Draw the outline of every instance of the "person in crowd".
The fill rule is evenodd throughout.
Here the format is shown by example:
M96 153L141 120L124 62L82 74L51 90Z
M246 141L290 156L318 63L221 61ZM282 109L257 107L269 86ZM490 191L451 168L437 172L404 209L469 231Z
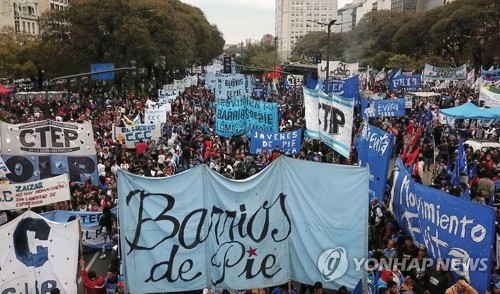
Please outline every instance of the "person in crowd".
M469 285L464 277L458 277L457 282L446 290L445 294L476 294L478 293L473 287Z
M104 281L104 285L106 292L104 293L109 294L115 294L116 291L118 287L118 284L123 281L123 277L122 276L118 274L118 272L117 268L112 267L108 269L107 275Z
M85 267L85 263L83 257L82 257L80 261L80 277L82 278L82 282L83 286L86 290L86 294L105 294L106 290L104 286L104 277L96 275L95 271L89 271L88 274Z
M102 259L106 258L106 254L105 252L108 241L113 241L114 229L116 218L115 214L111 212L111 208L110 205L106 205L103 209L103 212L100 218L99 222L102 232L101 237L102 235L102 252L100 258Z

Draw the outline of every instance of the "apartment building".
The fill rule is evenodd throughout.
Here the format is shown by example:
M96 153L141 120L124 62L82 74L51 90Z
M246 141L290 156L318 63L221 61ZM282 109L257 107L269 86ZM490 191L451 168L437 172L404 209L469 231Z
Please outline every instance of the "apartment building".
M290 56L294 46L300 39L300 38L308 33L318 31L327 31L327 25L319 24L320 23L328 24L332 20L337 18L337 0L276 0L275 5L275 36L277 37L278 55L279 62L287 61ZM331 31L336 31L341 29L335 29L334 26Z
M48 11L66 9L70 4L70 0L3 0L0 4L0 27L9 26L13 27L16 33L26 33L35 35L39 33L39 26L38 19L44 12Z

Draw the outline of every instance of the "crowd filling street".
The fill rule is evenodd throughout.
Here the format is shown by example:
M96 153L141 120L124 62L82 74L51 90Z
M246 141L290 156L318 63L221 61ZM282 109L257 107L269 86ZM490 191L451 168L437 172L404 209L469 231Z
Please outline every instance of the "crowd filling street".
M17 99L13 96L1 96L0 106L4 118L12 124L25 123L50 119L63 122L92 122L97 153L99 184L94 186L89 180L85 183L70 182L71 201L31 209L37 212L60 210L103 212L99 225L103 228L103 242L110 239L116 245L118 241L118 221L113 209L120 200L117 191L117 171L122 170L146 177L170 177L202 164L230 179L242 180L260 172L280 156L290 156L298 159L326 164L358 165L359 160L356 148L352 148L349 158L345 158L322 142L304 137L298 154L285 155L278 146L257 155L250 153L250 140L245 134L226 138L216 134L215 98L213 93L205 88L204 75L199 73L198 84L187 88L173 100L159 140L141 140L130 150L113 135L112 126L123 126L139 114L143 119L147 100L158 101L158 90L147 81L143 81L139 92L119 92L109 85L101 84L66 89L68 93L63 99L46 101L44 96L31 99ZM477 91L462 83L453 83L437 88L431 83L428 88L436 92L436 96L424 99L414 99L412 107L401 117L376 117L365 120L361 118L360 107L356 106L352 135L353 143L367 123L394 135L393 161L400 156L404 162L409 160L418 146L421 153L414 158L412 177L414 181L447 193L452 197L461 197L468 190L470 201L492 206L497 212L495 197L500 179L500 155L499 148L467 146L465 151L468 171L467 177L461 177L459 186L452 183L451 174L458 152L459 140L499 142L497 123L477 120L456 120L453 127L442 122L438 115L438 110L458 106L470 101L479 104ZM379 268L380 261L398 258L411 258L423 261L428 255L427 248L417 243L400 228L389 207L394 174L389 173L387 183L386 195L372 198L369 208L369 256L378 262L369 263L367 293L404 293L427 294L477 293L464 278L454 278L449 271L439 264L410 270L395 267L388 269ZM281 80L274 91L263 98L255 96L251 98L278 103L279 131L306 130L302 85L288 89ZM80 264L82 281L88 293L125 293L119 252L103 250L101 257L111 254L112 260L107 272L87 272L83 258ZM290 293L288 284L271 289L237 289L242 293L292 294L297 293L322 294L323 285L319 282L313 285L300 285ZM385 99L402 98L405 93L388 91L385 80L370 83L372 91L386 94ZM494 263L491 275L491 293L500 293L500 271ZM22 211L1 211L0 224L8 223ZM422 121L422 117L427 118L417 141L412 140ZM348 293L344 286L335 293ZM408 146L409 141L415 142L415 146Z

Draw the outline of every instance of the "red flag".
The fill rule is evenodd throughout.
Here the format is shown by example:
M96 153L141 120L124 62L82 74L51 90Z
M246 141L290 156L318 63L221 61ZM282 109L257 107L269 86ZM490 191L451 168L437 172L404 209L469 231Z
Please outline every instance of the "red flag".
M410 166L412 164L417 160L420 150L420 146L418 146L418 147L408 158L406 162L405 161L406 166Z

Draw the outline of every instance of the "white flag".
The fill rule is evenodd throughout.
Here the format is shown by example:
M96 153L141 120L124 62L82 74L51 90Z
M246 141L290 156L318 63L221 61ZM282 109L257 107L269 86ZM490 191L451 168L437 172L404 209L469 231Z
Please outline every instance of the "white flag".
M0 235L3 239L0 243L0 276L2 280L0 284L1 290L10 290L3 293L50 293L53 288L59 288L62 293L77 293L76 272L78 263L79 231L78 219L67 223L58 223L50 221L29 210L9 223L0 226Z

